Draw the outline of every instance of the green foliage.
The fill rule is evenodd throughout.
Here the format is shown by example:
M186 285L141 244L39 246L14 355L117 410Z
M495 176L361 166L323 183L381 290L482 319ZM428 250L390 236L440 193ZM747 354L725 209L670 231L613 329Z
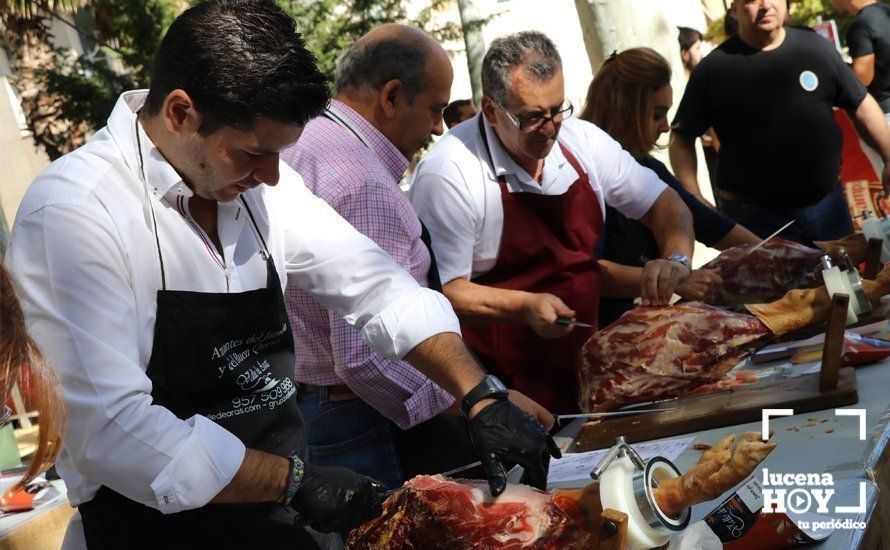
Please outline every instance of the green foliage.
M184 5L180 2L169 0L96 0L76 19L87 53L76 58L57 48L51 64L35 72L47 95L59 99L59 116L76 123L85 123L92 131L104 126L117 98L123 91L148 86L152 58L167 28Z
M460 26L449 22L438 27L433 23L436 13L448 9L456 9L456 2L452 0L433 0L416 15L416 20L410 21L403 0L319 0L308 2L297 0L278 0L283 8L297 21L298 29L305 35L309 49L317 55L319 67L324 74L331 78L339 54L359 37L378 25L393 22L412 24L424 30L441 42L462 37Z
M16 16L30 19L38 17L43 13L49 11L59 11L67 13L72 13L80 9L86 5L89 0L0 0L0 10L5 11Z
M35 71L36 78L46 97L52 97L57 117L94 130L103 126L118 96L127 89L142 88L149 86L151 61L163 35L176 16L196 0L97 0L90 2L70 0L69 4L81 6L88 3L76 19L78 31L84 40L88 53L77 58L56 49L51 62ZM360 36L380 24L391 22L409 23L424 29L442 42L462 37L459 25L448 22L437 26L432 22L440 11L457 8L455 0L433 0L410 21L402 0L277 0L297 22L298 28L305 35L308 47L317 55L321 71L331 77L338 55Z
M824 21L832 18L836 21L842 44L846 44L846 33L853 20L853 16L842 14L834 10L828 0L791 0L790 23L794 26L814 26L820 19ZM723 18L713 21L705 34L705 39L715 43L719 43L726 39L723 29ZM877 0L880 2L890 5L890 0Z

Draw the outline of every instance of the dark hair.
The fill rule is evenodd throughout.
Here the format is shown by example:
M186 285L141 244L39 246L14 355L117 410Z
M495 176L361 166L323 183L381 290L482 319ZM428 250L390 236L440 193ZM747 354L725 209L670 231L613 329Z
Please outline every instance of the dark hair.
M585 106L579 117L598 126L618 142L638 160L648 155L656 136L652 135L650 121L653 115L652 94L658 89L670 83L672 74L669 62L652 48L634 48L609 57L596 74L589 87Z
M695 29L681 26L677 28L679 31L678 40L681 51L689 51L695 44L697 42L701 41L703 36L702 33Z
M514 67L522 66L528 76L539 82L548 81L562 69L561 58L554 44L545 34L535 31L525 31L498 38L493 41L483 60L481 75L483 93L502 105L506 102L508 92L510 85L509 78L510 72Z
M429 48L415 37L407 36L396 36L377 40L356 42L340 56L335 70L334 87L337 92L347 89L363 92L377 91L391 80L398 80L404 85L408 102L412 103L417 94L423 91L427 84L426 74L429 57Z
M445 123L449 128L460 122L459 116L459 112L462 107L473 104L470 99L460 99L449 103L443 111L443 119Z
M318 69L314 55L309 51L293 20L272 0L209 0L201 2L182 13L171 25L161 43L154 62L150 88L145 108L148 114L158 114L168 93L181 88L191 97L202 119L200 133L206 135L225 125L240 129L250 129L259 117L303 125L320 114L328 104L330 96L325 77Z

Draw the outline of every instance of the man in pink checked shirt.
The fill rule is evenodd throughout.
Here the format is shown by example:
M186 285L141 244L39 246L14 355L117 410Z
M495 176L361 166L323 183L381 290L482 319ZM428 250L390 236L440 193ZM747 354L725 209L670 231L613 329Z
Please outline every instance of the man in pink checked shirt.
M428 249L421 239L422 225L398 184L411 159L431 134L443 134L442 110L448 103L453 75L448 55L436 42L417 29L400 25L383 25L361 38L340 58L335 79L335 97L325 114L308 123L298 143L281 153L282 159L302 175L308 188L324 200L357 229L382 247L423 286L437 279ZM299 404L306 423L311 460L319 464L344 466L375 478L392 488L416 473L435 473L476 460L467 434L465 418L452 414L441 414L453 404L451 396L406 362L390 360L373 351L355 329L304 291L288 289L286 301L296 345L295 378L300 383Z

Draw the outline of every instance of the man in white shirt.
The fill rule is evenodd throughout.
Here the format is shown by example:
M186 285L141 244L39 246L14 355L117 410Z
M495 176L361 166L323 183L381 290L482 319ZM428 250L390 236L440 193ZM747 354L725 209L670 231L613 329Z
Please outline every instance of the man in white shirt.
M125 540L144 547L311 547L313 542L299 524L344 533L379 513L384 488L373 480L345 469L304 464L306 442L292 378L294 354L282 293L285 283L305 289L361 330L375 350L388 357L405 359L462 402L494 493L504 491L503 459L522 463L533 485L544 485L549 457L559 453L540 424L508 400L506 391L486 378L460 340L457 321L445 297L426 289L304 187L299 176L278 160L278 155L329 102L327 86L292 21L272 0L211 0L186 10L170 27L156 57L150 90L123 93L107 123L87 145L53 163L29 188L16 217L6 261L21 291L21 301L33 336L62 381L70 422L58 464L72 503L78 506L88 547L117 548Z
M592 124L569 118L573 108L565 102L561 59L552 42L540 32L524 32L495 40L484 58L482 72L484 98L480 115L453 128L419 164L410 194L419 218L428 228L445 293L464 323L463 336L488 370L554 413L569 413L578 409L577 354L594 329L600 292L615 296L634 295L641 289L619 289L606 270L601 272L594 255L607 203L650 227L659 241L662 258L645 264L641 291L644 304L667 304L675 287L689 276L689 260L694 246L691 215L676 193L621 149L620 145Z

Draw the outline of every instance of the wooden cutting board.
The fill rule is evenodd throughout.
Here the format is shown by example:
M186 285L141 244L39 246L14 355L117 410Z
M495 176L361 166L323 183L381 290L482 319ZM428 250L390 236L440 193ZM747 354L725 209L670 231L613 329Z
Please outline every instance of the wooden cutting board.
M714 428L741 424L761 420L763 408L793 408L796 414L840 407L855 404L858 400L855 371L851 366L840 369L836 389L820 392L820 372L773 382L764 382L741 386L715 393L688 397L655 405L654 407L675 409L670 411L611 418L598 423L586 423L574 443L579 452L608 448L614 446L616 437L625 436L628 442L632 443L679 435Z

